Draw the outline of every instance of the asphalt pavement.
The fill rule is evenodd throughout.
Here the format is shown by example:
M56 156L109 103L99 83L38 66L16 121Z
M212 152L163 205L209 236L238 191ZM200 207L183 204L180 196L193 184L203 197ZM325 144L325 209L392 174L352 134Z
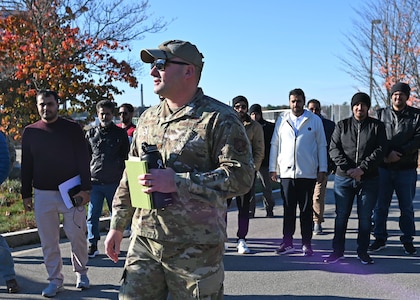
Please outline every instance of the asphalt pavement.
M266 300L285 299L420 299L420 238L416 236L414 242L419 252L416 256L405 255L399 240L400 231L398 225L399 210L396 198L392 202L388 224L390 236L387 248L372 255L375 262L373 265L362 265L356 257L357 216L354 208L350 218L346 243L346 259L334 264L323 264L323 257L331 252L335 212L331 175L328 185L325 214L326 221L323 225L325 234L313 237L314 257L304 257L300 251L293 254L279 256L274 252L280 243L282 234L282 201L276 192L275 218L266 218L261 202L257 206L256 217L250 220L250 230L246 241L252 252L246 255L237 254L236 247L237 211L233 206L228 213L228 247L225 257L225 299L259 299ZM104 255L103 236L99 245L100 255L89 260L89 276L91 283L91 289L80 291L75 288L76 279L71 267L70 256L70 245L64 237L61 242L65 280L65 290L57 295L55 299L117 299L126 251L122 253L120 260L116 265ZM39 243L28 246L14 247L13 254L18 281L21 287L21 293L12 295L5 292L4 282L0 282L0 299L44 299L40 294L48 283L41 250ZM420 228L419 210L420 206L420 194L418 185L415 202L416 216L416 229ZM300 224L298 219L294 245L297 250L301 244ZM123 252L128 248L129 238L124 238L122 245Z

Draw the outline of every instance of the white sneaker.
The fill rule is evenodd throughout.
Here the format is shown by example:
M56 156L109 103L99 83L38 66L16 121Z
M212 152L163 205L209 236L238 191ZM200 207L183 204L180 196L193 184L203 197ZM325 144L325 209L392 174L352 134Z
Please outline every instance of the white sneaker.
M237 247L239 255L240 254L246 254L250 253L250 251L244 239L239 239Z
M83 275L77 274L76 288L78 288L83 289L81 290L88 289L90 286L90 282L87 276L88 275Z
M322 224L315 223L314 225L313 234L316 235L322 235L323 233L323 229L321 225Z
M59 286L51 282L50 282L48 286L42 291L42 296L49 298L56 296L57 293L63 291L64 291L64 289L63 285L61 285Z

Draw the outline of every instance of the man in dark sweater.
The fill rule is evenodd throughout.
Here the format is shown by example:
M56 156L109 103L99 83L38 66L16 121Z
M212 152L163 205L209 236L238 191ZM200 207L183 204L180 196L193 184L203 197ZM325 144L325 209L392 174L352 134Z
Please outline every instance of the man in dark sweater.
M33 210L32 188L34 188L35 216L44 257L44 261L48 274L49 286L42 291L42 295L46 297L52 297L64 289L63 285L62 262L59 245L60 233L60 221L59 214L63 214L63 228L71 244L71 260L73 269L77 276L76 287L82 289L89 288L86 264L88 260L86 251L87 245L85 233L86 229L86 212L84 206L89 200L89 192L91 188L89 165L89 156L87 144L82 129L78 123L58 117L58 96L56 92L43 90L39 92L36 98L38 110L41 120L25 127L22 138L22 150L21 173L22 186L21 191L25 211ZM76 193L73 197L81 199L81 205L76 207L66 205L57 186L78 175L80 176L80 192Z

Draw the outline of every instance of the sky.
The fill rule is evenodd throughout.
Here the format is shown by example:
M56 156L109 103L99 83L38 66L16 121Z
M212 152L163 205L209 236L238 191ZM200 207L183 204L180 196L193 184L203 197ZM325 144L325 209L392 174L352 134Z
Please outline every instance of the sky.
M297 0L293 1L269 0L252 1L248 0L179 0L175 1L163 0L149 0L149 12L157 17L162 16L168 21L173 20L164 32L145 35L141 41L136 41L131 44L132 51L126 55L132 59L140 59L139 54L142 49L155 48L164 41L174 39L187 40L194 44L204 56L204 67L201 80L199 84L205 94L227 104L237 95L244 95L248 100L250 105L257 103L263 106L272 105L288 105L288 92L295 88L303 88L307 100L314 98L320 100L322 105L349 103L353 94L359 91L369 93L368 86L362 86L346 72L340 58L348 55L346 34L354 30L354 21L358 18L353 8L360 8L363 4L364 0ZM139 77L139 89L133 89L123 84L117 85L125 90L125 94L116 96L117 105L127 102L137 106L141 106L141 96L140 85L143 85L143 105L148 106L158 104L158 97L153 92L153 84L149 65L145 64Z

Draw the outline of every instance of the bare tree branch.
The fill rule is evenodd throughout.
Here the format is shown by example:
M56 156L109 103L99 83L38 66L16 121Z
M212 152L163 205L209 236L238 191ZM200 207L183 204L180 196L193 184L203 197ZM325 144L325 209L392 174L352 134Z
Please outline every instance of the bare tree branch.
M370 77L372 72L372 98L380 105L389 105L389 92L392 84L398 81L408 82L413 89L411 100L415 106L420 104L419 74L420 52L420 19L419 14L420 0L373 0L353 10L359 15L357 21L354 20L354 29L348 34L346 47L348 51L348 56L340 58L345 67L346 72L366 87L370 88ZM372 54L372 70L369 67Z

